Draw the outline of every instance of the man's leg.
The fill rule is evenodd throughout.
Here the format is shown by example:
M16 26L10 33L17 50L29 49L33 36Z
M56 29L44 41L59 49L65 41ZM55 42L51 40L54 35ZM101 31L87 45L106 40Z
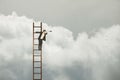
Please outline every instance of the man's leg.
M40 38L38 48L40 51L42 48L42 40Z

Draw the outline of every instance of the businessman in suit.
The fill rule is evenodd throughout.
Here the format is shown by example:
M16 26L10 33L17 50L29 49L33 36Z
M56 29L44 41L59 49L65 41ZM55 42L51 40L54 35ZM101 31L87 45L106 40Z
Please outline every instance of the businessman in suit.
M42 43L43 39L45 42L46 40L47 31L46 30L42 30L44 31L40 32L40 34L38 38L39 46L38 44L38 49L41 50L42 50L42 45L43 41Z

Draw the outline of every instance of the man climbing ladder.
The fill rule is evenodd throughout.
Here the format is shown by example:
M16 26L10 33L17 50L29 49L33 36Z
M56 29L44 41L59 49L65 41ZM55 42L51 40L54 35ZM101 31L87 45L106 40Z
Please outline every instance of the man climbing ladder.
M40 32L40 34L38 38L39 42L38 40L39 43L38 48L40 51L42 48L42 42L43 40L46 41L46 37L47 33L46 30L42 30L44 31Z
M35 26L33 22L33 80L42 80L42 43L43 39L45 42L46 40L47 31L46 30L42 30L42 21L39 26ZM48 32L53 32L51 31L50 31Z
M33 80L42 80L42 46L42 40L44 40L42 37L43 32L42 27L42 21L39 26L35 26L33 22ZM40 36L39 40L38 42L38 38ZM40 51L39 49L40 49L41 49ZM39 48L38 47L39 45ZM41 46L41 47L40 47L40 46Z

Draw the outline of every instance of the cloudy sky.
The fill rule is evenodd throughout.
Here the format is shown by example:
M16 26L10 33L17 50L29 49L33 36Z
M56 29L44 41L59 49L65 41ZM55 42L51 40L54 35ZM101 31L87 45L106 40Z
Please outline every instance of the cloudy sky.
M7 15L11 14L13 11L17 12L18 15L24 15L30 18L32 18L37 21L42 21L50 25L55 26L63 26L69 29L75 33L72 34L77 35L81 30L82 32L85 31L90 32L91 30L100 28L101 27L108 27L114 24L120 24L120 14L120 1L118 0L0 0L0 13Z
M120 80L120 69L119 71L120 63L120 14L120 0L0 0L0 80L32 80L32 25L33 21L38 25L40 21L44 22L43 26L48 30L52 30L54 32L47 34L47 40L44 44L43 51L44 62L43 67L43 75L44 80L82 80Z

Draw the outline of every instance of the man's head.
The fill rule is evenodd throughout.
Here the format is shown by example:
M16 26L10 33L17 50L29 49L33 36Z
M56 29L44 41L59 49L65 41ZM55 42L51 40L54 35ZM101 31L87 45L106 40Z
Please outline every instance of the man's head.
M47 34L47 31L45 30L43 30L43 33Z
M43 30L43 32L46 32L46 30Z

